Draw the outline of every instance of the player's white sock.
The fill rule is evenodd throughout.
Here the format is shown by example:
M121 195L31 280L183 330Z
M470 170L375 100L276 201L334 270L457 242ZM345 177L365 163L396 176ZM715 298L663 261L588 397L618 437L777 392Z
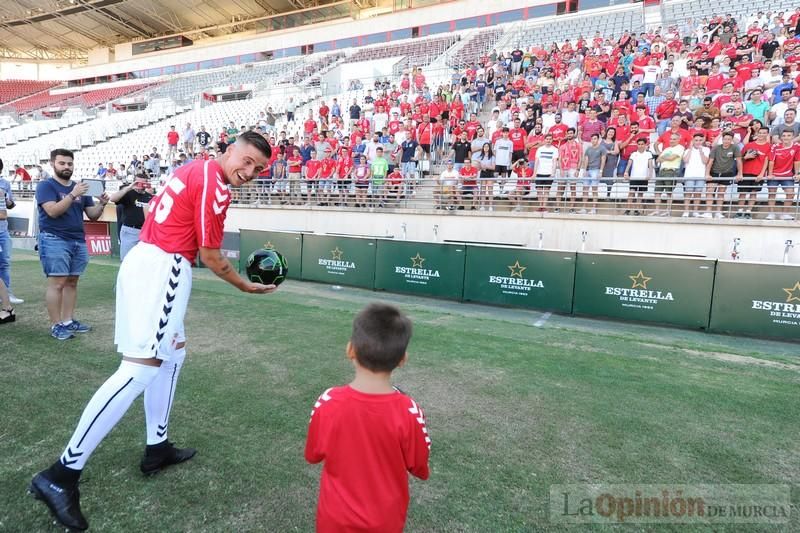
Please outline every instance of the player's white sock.
M175 351L169 362L163 362L156 377L144 391L144 403L147 431L147 446L153 445L166 441L170 414L178 378L186 352L184 347Z
M122 360L118 369L96 392L85 408L76 429L60 459L61 463L68 468L75 470L81 470L97 446L123 416L132 403L158 374L159 368Z

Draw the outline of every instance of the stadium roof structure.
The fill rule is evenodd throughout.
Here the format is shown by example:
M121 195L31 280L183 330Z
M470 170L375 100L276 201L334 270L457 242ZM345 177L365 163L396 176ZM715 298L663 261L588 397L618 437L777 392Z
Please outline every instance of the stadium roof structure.
M298 26L352 15L354 10L377 6L377 0L7 0L0 3L0 59L53 60L83 61L87 59L89 50L100 47L111 47L126 42L147 40L160 37L182 35L196 41L241 32L262 32Z

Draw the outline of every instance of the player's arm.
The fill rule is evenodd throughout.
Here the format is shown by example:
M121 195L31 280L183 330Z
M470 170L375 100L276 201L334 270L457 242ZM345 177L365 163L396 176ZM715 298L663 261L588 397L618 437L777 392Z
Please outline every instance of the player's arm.
M200 259L207 267L219 277L243 292L258 294L270 293L276 290L276 285L264 285L251 282L242 278L227 259L222 254L220 249L201 247L199 249Z

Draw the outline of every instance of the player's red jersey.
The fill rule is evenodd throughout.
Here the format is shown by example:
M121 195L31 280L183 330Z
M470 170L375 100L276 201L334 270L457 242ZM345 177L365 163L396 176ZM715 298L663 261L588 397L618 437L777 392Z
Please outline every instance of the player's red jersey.
M773 146L770 159L773 163L773 176L783 178L790 178L794 176L794 163L800 160L800 145L794 144L787 148L780 144Z
M388 394L365 394L347 386L329 389L320 396L312 411L305 450L305 459L310 463L324 462L321 478L316 524L318 533L357 531L403 532L409 500L408 472L421 479L429 478L428 464L430 441L423 412L413 399L399 391Z
M742 170L743 174L757 176L764 168L765 161L770 157L772 150L772 145L769 143L760 144L756 142L750 142L745 145L742 151L743 156L751 150L756 153L755 157L748 159L743 157Z
M150 201L150 215L146 219L139 238L143 242L153 244L167 252L180 254L193 264L200 247L219 249L222 244L224 223L231 196L228 186L225 182L222 169L216 160L198 160L180 167L175 171L161 192Z

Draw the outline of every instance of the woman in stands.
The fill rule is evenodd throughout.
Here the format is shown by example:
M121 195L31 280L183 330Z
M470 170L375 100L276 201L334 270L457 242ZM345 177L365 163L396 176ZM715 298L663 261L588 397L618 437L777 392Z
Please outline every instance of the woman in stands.
M601 181L606 184L608 197L610 196L615 179L615 175L620 155L619 143L616 139L616 128L610 127L606 129L600 144L606 149L606 159L601 174Z
M371 175L371 170L366 157L362 155L360 155L357 164L352 172L354 177L356 193L355 207L367 207L367 195L369 187Z
M476 154L480 169L479 182L479 202L481 211L487 210L493 212L493 192L495 180L495 160L491 145L489 142L483 144L480 154Z

